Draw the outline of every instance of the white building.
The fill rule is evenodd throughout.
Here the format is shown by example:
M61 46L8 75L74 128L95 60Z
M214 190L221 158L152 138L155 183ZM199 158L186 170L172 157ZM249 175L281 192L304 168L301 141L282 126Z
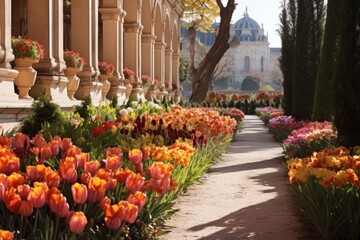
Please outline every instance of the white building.
M235 35L240 38L240 46L233 49L229 49L224 57L225 58L232 58L232 72L230 89L239 90L241 89L241 85L244 79L248 76L255 77L260 80L262 85L271 85L275 88L278 87L273 84L273 78L282 78L281 72L279 68L278 59L281 53L280 48L270 48L267 34L265 34L265 30L263 24L259 25L254 19L250 18L246 7L246 10L242 18L231 25L230 41ZM205 45L209 47L215 42L216 33L204 33L198 32L198 40ZM183 38L182 43L183 43L181 57L188 58L186 43L187 34L185 29L182 29L181 33ZM219 24L215 23L213 28L216 28Z

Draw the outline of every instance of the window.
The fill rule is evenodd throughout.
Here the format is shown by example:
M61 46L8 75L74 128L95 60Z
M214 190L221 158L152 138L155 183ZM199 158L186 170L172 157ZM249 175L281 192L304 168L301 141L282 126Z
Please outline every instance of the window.
M264 72L264 58L262 55L261 60L261 72Z
M249 71L250 69L250 57L249 56L245 56L244 61L244 69L245 71Z

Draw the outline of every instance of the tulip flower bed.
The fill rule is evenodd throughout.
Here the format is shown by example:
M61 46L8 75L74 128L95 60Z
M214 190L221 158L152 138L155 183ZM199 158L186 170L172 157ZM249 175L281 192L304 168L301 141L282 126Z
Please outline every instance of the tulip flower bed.
M115 109L106 104L96 108L89 106L85 106L86 111L66 114L65 121L44 124L42 132L31 138L24 134L18 133L11 137L1 136L0 141L0 205L1 211L0 228L7 231L0 231L0 237L7 235L16 239L153 239L164 233L165 220L177 211L173 207L175 198L199 179L221 154L230 142L237 123L235 119L210 109L186 109L175 105L164 110L158 106L142 106L138 108ZM228 115L235 114L241 119L240 112L230 111Z
M301 159L295 158L288 161L289 177L289 181L294 192L306 217L310 220L316 230L321 236L322 239L330 240L345 239L360 239L360 228L358 227L360 223L360 183L359 179L360 163L360 151L351 155L349 150L343 147L339 147L334 149L326 149L321 152L315 153L309 157Z
M288 159L298 157L298 158L307 157L311 155L315 151L320 151L324 149L336 146L337 139L337 135L336 131L331 123L326 121L324 122L311 122L305 123L303 127L292 131L290 135L284 140L282 145L284 152L284 157Z
M210 92L208 95L204 104L209 107L214 106L212 107L236 108L242 111L247 114L255 114L255 108L260 107L264 107L271 106L277 108L281 105L282 100L283 96L281 93L273 93L271 94L265 91L254 94L248 93L241 93L243 94L235 93L231 93L227 94L219 92Z
M271 107L263 107L261 108L257 108L256 107L255 112L260 118L264 123L266 126L269 123L270 119L283 115L283 110L277 108Z
M275 117L270 119L269 122L268 126L270 131L274 136L277 141L281 142L289 136L293 130L299 129L305 125L305 121L297 121L291 116L286 116L282 115L282 116Z

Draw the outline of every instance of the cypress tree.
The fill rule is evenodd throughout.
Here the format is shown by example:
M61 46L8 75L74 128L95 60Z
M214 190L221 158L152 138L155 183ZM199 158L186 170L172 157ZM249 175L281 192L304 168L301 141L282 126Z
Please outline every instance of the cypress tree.
M281 39L282 43L281 56L279 60L281 70L283 74L283 79L284 98L282 106L286 115L292 115L292 102L293 62L294 42L295 34L294 27L295 29L296 15L295 2L294 0L290 0L288 5L286 4L286 0L282 1L282 11L279 17L280 19L280 28L279 32Z
M335 75L335 80L334 85L335 89L334 93L335 105L335 115L334 122L337 129L340 142L340 144L348 147L360 145L360 0L348 0L346 1L340 1L340 20L341 24L339 42L339 49L337 57L337 64L338 66Z
M322 36L322 27L324 8L323 0L298 0L298 8L296 32L295 59L293 81L293 116L299 120L307 120L311 119L314 96L317 70L320 56L320 48Z
M334 104L333 100L334 90L333 86L334 84L334 76L336 63L337 41L339 34L339 4L341 0L332 0L328 2L327 9L327 13L325 29L323 46L321 51L321 55L315 91L314 104L312 116L312 120L317 121L332 121L334 113Z

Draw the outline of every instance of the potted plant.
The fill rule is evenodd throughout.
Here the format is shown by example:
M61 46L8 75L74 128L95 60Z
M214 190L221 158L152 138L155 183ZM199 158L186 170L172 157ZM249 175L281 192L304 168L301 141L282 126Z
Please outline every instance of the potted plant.
M98 76L100 82L103 84L102 91L102 100L106 100L106 96L110 88L110 83L108 80L108 78L112 77L115 69L114 65L111 64L106 62L107 61L102 61L98 63L98 67L100 72L99 78Z
M75 75L81 71L85 63L85 59L78 54L80 53L65 49L64 54L64 60L66 65L66 69L64 71L65 76L69 79L69 83L67 87L68 96L71 100L75 100L74 95L79 86L79 83L80 79Z
M37 74L37 72L32 66L33 64L43 60L44 56L44 50L43 46L36 41L29 39L25 39L20 36L18 37L12 37L11 41L12 45L13 53L15 57L14 61L15 65L14 69L18 70L19 73L14 82L17 87L18 94L20 99L29 100L33 99L28 95L30 88L34 85Z

